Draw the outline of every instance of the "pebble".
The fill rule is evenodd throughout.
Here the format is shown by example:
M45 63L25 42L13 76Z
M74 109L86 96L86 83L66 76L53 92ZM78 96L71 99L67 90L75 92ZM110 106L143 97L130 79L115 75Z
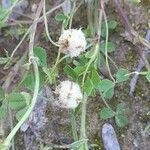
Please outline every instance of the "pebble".
M102 138L105 150L120 150L120 146L118 141L117 138L116 134L112 125L108 123L105 123L102 128Z

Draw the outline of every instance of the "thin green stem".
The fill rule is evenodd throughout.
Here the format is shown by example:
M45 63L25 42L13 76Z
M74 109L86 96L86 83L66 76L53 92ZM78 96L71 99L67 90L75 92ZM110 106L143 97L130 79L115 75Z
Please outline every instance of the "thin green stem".
M45 0L42 1L44 1L43 10L43 15L44 19L45 27L46 34L49 40L54 46L59 47L59 45L52 40L50 36L48 26L46 14L46 7L45 9L46 4Z
M108 56L109 61L110 60L117 70L119 69L115 62L114 62L110 56Z
M131 72L127 74L125 74L125 76L129 76L134 74L141 75L146 75L147 73L147 71L140 72L134 71L136 72Z
M87 65L86 70L84 72L82 80L82 87L83 87L85 80L85 78L90 66L92 63L96 58L99 51L99 45L98 43L95 45L95 49L93 54Z
M111 109L114 114L115 114L115 110L114 112L112 109L106 101L102 95L101 91L100 94L103 101L107 108Z
M16 133L25 121L27 120L35 105L37 97L38 97L39 87L39 75L38 64L35 58L34 57L33 49L35 33L36 31L37 23L36 21L39 17L42 10L43 5L43 1L41 0L41 1L38 8L35 18L34 22L33 23L30 35L29 50L29 58L32 62L33 67L35 76L35 84L34 88L33 97L30 105L28 109L21 119L20 120L9 134L5 140L4 141L3 145L7 147L10 145L11 141L15 135Z
M71 123L73 136L74 141L78 141L78 137L77 130L76 120L74 110L71 110Z
M86 111L87 97L85 93L82 101L82 108L81 121L80 137L80 139L86 139L87 138L86 133ZM84 144L84 149L87 150L88 150L88 145L86 141Z
M21 40L15 48L12 53L10 57L10 59L4 67L4 69L8 69L9 66L15 53L18 49L22 43L29 33L31 28L31 26L24 35Z
M112 75L111 72L109 65L108 58L108 39L109 35L108 24L106 14L104 8L104 6L103 1L101 2L103 13L105 23L106 31L106 35L105 48L105 59L107 68L110 76L113 81L115 82L115 80Z
M13 4L9 9L8 7L7 14L7 16L1 21L5 23L9 17L9 16L12 12L13 8L15 7L19 0L14 1L12 4Z
M88 21L89 26L92 37L96 36L95 35L95 30L93 24L92 12L93 10L93 1L88 0L87 3L87 7L88 7L87 11L87 15Z
M34 92L32 100L32 102L29 108L24 115L13 129L7 137L4 142L5 147L6 146L9 146L11 142L11 141L16 133L24 122L26 121L33 109L35 105L38 94L39 88L39 72L37 62L33 61L33 65L35 74L35 85Z
M65 1L53 8L46 12L46 15L50 15L49 14L63 6L65 4L66 0ZM39 22L43 21L44 17L45 16L42 16L36 21Z
M51 77L52 77L59 63L63 61L65 58L69 57L69 55L66 55L60 59L60 51L59 51L57 56L56 61L49 74L49 71L45 70L45 74L46 73L48 77L45 83L49 82L47 81L50 80L51 82Z
M70 16L69 29L71 29L73 17L75 11L76 5L76 0L74 0L73 5L72 11L70 15Z
M15 53L22 43L29 33L31 28L31 26L24 35L18 44L13 51L10 57L13 58L13 57Z
M12 131L14 126L13 123L12 111L10 107L8 107L9 118L10 122L10 128ZM14 137L12 140L12 147L11 145L12 149L12 150L16 150L15 149Z

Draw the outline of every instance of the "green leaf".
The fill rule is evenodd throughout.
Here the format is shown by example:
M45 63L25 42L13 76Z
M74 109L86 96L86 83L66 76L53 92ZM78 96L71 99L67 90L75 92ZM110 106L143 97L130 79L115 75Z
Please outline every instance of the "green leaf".
M18 121L21 119L28 109L28 107L24 107L24 108L20 110L16 113L16 117Z
M100 117L103 119L108 119L114 117L115 115L112 109L105 107L103 108L102 109L100 113Z
M0 8L0 21L6 18L7 17L9 13L7 9L3 8L2 7L1 5Z
M99 88L98 87L101 81L100 77L96 69L94 68L93 67L91 79L93 84L95 88Z
M26 102L25 98L21 93L13 92L9 95L8 102L9 100L9 106L13 109L20 109L26 106Z
M106 99L111 99L113 97L114 93L114 87L113 87L108 90L102 93L102 96Z
M118 23L114 20L110 20L109 22L108 20L108 28L113 30L114 29L116 28Z
M122 69L119 69L116 75L116 82L119 82L117 83L125 81L129 79L129 76L126 74L128 74L128 70L124 69L120 68Z
M3 104L0 108L0 120L2 120L5 116L7 112L7 107L4 107Z
M10 58L4 57L0 57L0 65L5 64L10 60Z
M29 93L25 92L21 92L21 93L24 97L26 102L26 105L29 106L31 101L31 95Z
M83 88L84 92L88 95L86 96L90 96L94 87L93 88L93 84L90 78L88 76L84 84Z
M112 42L108 42L107 47L107 52L110 53L116 50L116 45ZM101 43L100 45L100 49L104 54L105 52L105 47L106 43L104 42L105 43Z
M87 143L87 139L81 139L81 140L73 142L71 145L71 150L84 150L84 146L83 146L86 141Z
M2 88L1 86L0 88L0 101L4 99L5 97L5 93L3 89Z
M33 51L34 51L35 56L38 57L40 65L43 67L46 67L47 69L47 55L45 49L44 49L40 47L34 47Z
M123 127L128 124L128 118L126 116L122 115L116 115L115 117L115 121L116 123L119 127Z
M148 71L146 75L147 80L150 82L150 71Z
M91 50L86 52L85 57L88 58L92 58L90 57L94 54L94 50L92 48Z
M84 72L86 68L85 66L78 66L73 69L75 73L76 73L78 77L82 75Z
M113 97L114 93L114 85L115 85L111 80L105 79L101 81L98 87L99 90L102 95L100 96L102 96L106 99L109 99Z
M129 111L129 109L126 105L125 103L121 103L117 105L116 113L119 114L123 114Z
M107 22L108 24L108 29L110 30L114 30L117 26L117 22L115 20L111 20ZM102 26L101 35L102 37L106 37L106 27L105 22L102 22Z
M105 79L101 81L98 87L98 88L101 92L105 92L114 87L114 84L111 80Z
M74 80L78 79L77 78L77 75L73 68L72 68L68 65L64 67L64 73L70 77Z
M27 74L27 75L22 83L22 85L32 91L34 90L35 83L34 80L34 74ZM42 70L39 74L40 78L40 89L42 87L45 81L45 73L42 72Z
M64 27L66 28L68 26L69 22L69 17L67 20L66 18L63 22Z
M24 86L30 90L33 91L34 87L34 75L32 74L28 74L25 78L22 84Z
M66 20L68 17L61 13L59 14L58 14L55 16L55 20L57 21L61 21L59 22Z

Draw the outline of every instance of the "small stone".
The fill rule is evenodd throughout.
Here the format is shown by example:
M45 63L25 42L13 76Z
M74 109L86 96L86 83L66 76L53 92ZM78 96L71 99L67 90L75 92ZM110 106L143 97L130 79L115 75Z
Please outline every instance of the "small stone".
M120 146L118 142L116 134L114 130L114 129L111 124L105 123L102 128L102 139L104 144L105 150L120 150Z

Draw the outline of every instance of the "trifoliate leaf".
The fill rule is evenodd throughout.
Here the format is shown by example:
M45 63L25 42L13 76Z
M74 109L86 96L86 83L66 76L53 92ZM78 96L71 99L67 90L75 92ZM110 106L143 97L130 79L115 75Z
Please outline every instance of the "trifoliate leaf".
M105 79L101 81L98 87L99 90L103 92L105 92L112 88L113 86L114 88L114 84L111 80Z
M117 105L116 112L118 114L123 114L129 111L129 109L126 105L125 103L121 103Z
M128 124L128 118L126 116L122 115L116 115L115 117L115 121L116 123L119 127L123 127Z
M13 92L9 95L8 102L9 100L9 106L13 109L20 109L26 106L26 102L25 98L21 93Z
M100 117L103 119L107 119L111 118L115 116L115 114L111 108L104 107L104 109L103 107L100 113Z
M124 69L120 68L122 69L119 69L116 75L116 82L119 82L117 83L125 81L129 79L129 76L126 74L128 74L128 70Z
M103 96L103 98L107 99L111 99L113 97L114 93L114 87L113 87L108 90L104 92L103 92L101 96Z
M107 47L107 52L110 53L116 50L116 45L112 42L108 42ZM100 45L100 49L104 54L105 52L105 47L106 43L104 42L105 43L101 43Z
M110 20L109 22L108 20L108 28L113 30L114 29L116 28L118 23L116 23L118 22L114 20Z
M58 13L55 17L55 20L58 21L63 21L67 19L68 17L61 13L59 15Z

